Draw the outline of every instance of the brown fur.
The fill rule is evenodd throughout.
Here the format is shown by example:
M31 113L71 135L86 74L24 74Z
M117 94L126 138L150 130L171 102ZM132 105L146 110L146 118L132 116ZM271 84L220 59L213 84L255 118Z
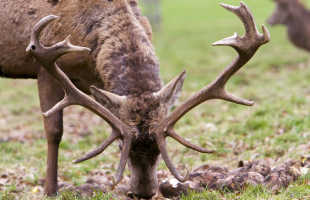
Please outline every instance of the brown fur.
M121 95L138 94L138 95L144 93L145 91L154 92L159 90L161 85L159 78L159 66L158 61L154 53L153 47L149 40L147 35L140 23L135 17L129 6L120 4L116 9L117 12L110 15L102 21L104 25L99 29L99 43L104 43L97 57L97 68L104 83L106 89L113 92Z
M154 101L152 93L160 90L162 86L159 74L159 62L155 54L151 41L152 32L148 21L141 14L136 0L115 0L111 1L103 0L49 0L45 1L39 0L34 0L27 2L20 0L2 0L0 4L0 22L2 26L0 30L0 68L1 76L13 78L38 78L41 109L45 111L62 98L63 93L59 86L45 70L39 67L38 63L26 54L25 50L30 37L31 29L35 23L48 14L57 15L61 17L44 30L41 37L42 41L45 45L50 45L62 40L71 33L73 44L92 48L90 54L83 53L66 55L56 62L81 90L88 92L90 85L94 85L114 93L128 96L128 104L116 111L112 111L123 121L132 126L138 127L140 133L133 142L129 160L132 173L131 180L131 187L134 193L143 197L149 197L155 194L157 187L156 169L159 156L159 151L152 134L152 125L168 113L166 107L161 105L159 101ZM54 195L57 190L57 170L58 150L62 135L62 111L55 115L44 119L48 148L48 164L45 191L48 195Z
M98 75L95 70L96 58L100 48L103 44L99 45L99 29L104 25L102 21L104 17L110 13L113 8L106 8L112 2L91 0L92 1L80 0L72 0L60 1L57 3L51 3L57 1L48 1L34 0L28 3L21 0L11 1L5 0L0 2L0 23L2 27L0 33L1 38L0 43L1 54L0 55L0 75L11 78L36 78L38 73L38 65L33 59L26 55L25 49L29 39L32 26L41 18L49 14L53 14L61 16L59 20L43 34L43 40L46 44L50 44L56 41L63 40L67 35L71 34L73 43L89 47L93 50L91 56L83 55L66 56L61 60L64 71L73 79L78 79L77 81L87 82L86 85L93 84L93 80L100 82ZM147 33L149 42L151 35L151 30L145 20L137 6L136 0L130 0L132 3L136 19L132 18L130 20L143 27L142 32ZM115 25L110 23L110 27L105 28L110 28ZM126 1L118 1L124 4ZM129 7L126 11L129 12ZM113 2L115 5L117 2Z
M268 23L271 25L282 24L287 26L287 30L288 36L292 43L298 47L308 51L310 51L310 11L306 9L304 5L298 0L275 0L276 5L276 9L273 14L268 20Z

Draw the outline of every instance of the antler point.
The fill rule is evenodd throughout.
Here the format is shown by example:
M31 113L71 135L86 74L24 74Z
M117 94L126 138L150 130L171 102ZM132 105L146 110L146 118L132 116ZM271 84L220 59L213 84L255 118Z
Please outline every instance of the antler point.
M185 78L186 76L186 70L183 71L181 76Z
M270 37L270 33L267 27L263 24L262 27L263 35L266 43L270 41L271 35Z
M94 85L92 85L91 84L90 89L96 89L98 88Z
M242 1L240 3L241 8L242 7L247 7L245 3Z
M65 41L70 42L71 36L71 34L69 34L65 39Z
M225 3L220 3L219 5L227 9L229 7L231 6Z
M49 117L49 113L47 112L45 112L41 114L45 117Z
M189 180L190 176L190 173L188 169L185 170L187 171L185 177L184 178L184 182L188 180Z
M47 18L51 18L49 19L54 20L60 18L59 16L55 15L49 15L47 16L45 17Z

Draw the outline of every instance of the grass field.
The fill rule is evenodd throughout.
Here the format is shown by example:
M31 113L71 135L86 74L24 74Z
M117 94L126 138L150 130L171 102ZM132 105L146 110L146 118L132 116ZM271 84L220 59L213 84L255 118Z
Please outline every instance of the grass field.
M169 150L175 164L193 169L205 163L236 167L239 160L263 159L270 160L276 164L291 158L297 159L309 153L310 125L309 109L310 105L310 54L297 49L288 42L284 27L268 27L271 33L272 41L260 49L255 56L228 84L228 90L239 96L255 100L255 107L246 107L222 101L211 101L195 109L177 124L176 131L197 144L215 149L217 153L210 155L200 154L187 149L169 139ZM161 62L161 75L166 83L186 68L187 76L180 102L211 81L234 59L236 53L228 47L211 47L212 43L236 32L243 34L243 28L238 18L218 5L219 0L163 0L163 23L161 31L155 34L154 43ZM46 157L46 144L37 95L36 82L31 80L22 80L0 79L0 155L0 199L41 199L43 193L40 184L45 175ZM65 131L60 153L59 178L62 182L79 185L85 182L88 175L102 169L114 171L118 162L119 156L117 145L112 146L101 156L78 165L72 165L72 160L100 144L109 133L109 129L99 118L79 107L74 107L65 110ZM310 187L307 183L308 178L304 177L287 189L276 195L262 187L248 189L240 193L227 193L207 191L202 194L193 194L181 198L185 200L208 199L275 199L310 199ZM258 25L263 24L274 8L272 1L266 0L245 0L244 2L250 7ZM221 2L237 5L238 1L230 1L222 0ZM80 199L64 195L58 199ZM159 166L159 170L167 170L162 161ZM8 175L10 182L1 182ZM99 193L94 199L104 199Z

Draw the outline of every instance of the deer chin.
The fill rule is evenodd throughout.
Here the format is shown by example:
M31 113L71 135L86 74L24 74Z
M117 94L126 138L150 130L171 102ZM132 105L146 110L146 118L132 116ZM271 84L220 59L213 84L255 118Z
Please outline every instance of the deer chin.
M156 173L156 167L153 167L155 168L145 172L143 172L140 167L140 169L136 169L132 171L132 175L130 181L130 190L135 197L147 199L152 198L156 193L158 189L158 181Z
M157 168L159 157L159 151L154 143L154 145L146 145L143 149L143 154L140 147L136 148L138 149L133 148L130 154L129 161L129 168L131 173L130 180L130 191L135 197L148 199L155 195L158 189L158 182L156 170Z

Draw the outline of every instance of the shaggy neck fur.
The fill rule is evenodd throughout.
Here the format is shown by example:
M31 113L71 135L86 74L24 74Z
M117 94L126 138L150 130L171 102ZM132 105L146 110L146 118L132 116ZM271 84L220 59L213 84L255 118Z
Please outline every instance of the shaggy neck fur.
M131 7L127 4L118 4L113 10L113 12L107 14L107 17L101 21L101 27L99 30L99 44L101 45L101 49L97 57L97 63L96 68L104 84L104 88L107 90L120 95L140 95L147 92L153 92L158 91L161 87L161 81L159 77L159 63L147 33L135 16Z

